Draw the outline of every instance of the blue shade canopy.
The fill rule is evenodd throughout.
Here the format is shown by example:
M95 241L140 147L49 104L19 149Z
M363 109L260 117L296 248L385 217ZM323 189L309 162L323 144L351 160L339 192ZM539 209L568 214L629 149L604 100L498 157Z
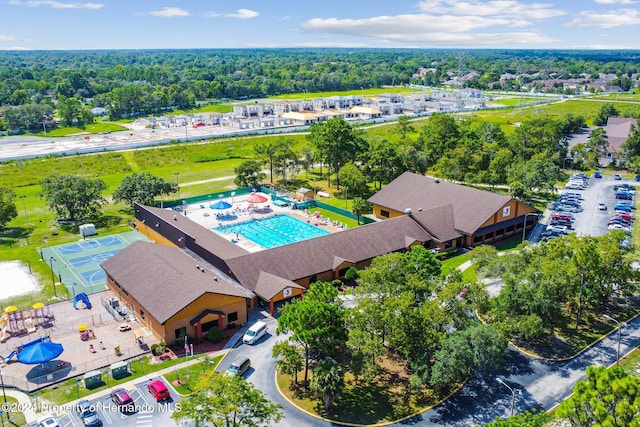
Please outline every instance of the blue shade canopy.
M211 208L221 210L229 208L233 206L229 203L225 201L221 200L218 201L210 205Z
M48 341L41 341L26 347L21 351L19 352L17 357L19 362L25 364L39 364L47 362L54 359L60 355L64 350L61 344Z

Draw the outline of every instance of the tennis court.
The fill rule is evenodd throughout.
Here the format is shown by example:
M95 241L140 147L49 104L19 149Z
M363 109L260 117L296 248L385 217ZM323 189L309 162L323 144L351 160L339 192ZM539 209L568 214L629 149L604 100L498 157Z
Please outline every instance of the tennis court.
M63 284L65 289L58 285L56 290L59 295L71 297L82 292L90 294L106 290L106 278L100 264L132 243L138 240L148 240L145 236L136 231L129 232L89 239L85 239L61 245L41 248L39 250L43 261L49 263L54 275L52 280Z

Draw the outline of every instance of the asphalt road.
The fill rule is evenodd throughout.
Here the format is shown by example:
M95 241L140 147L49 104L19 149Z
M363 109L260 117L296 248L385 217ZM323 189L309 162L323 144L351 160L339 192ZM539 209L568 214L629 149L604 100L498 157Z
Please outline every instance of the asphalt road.
M569 396L576 382L584 377L585 368L590 365L609 365L616 362L618 333L614 332L574 359L567 361L547 361L528 356L511 347L504 370L487 373L476 372L458 393L442 404L434 408L396 425L435 426L476 426L492 421L497 417L506 417L510 415L512 394L508 388L498 382L497 378L503 379L512 389L516 390L515 414L533 408L548 410ZM252 362L252 368L245 376L272 401L283 405L285 417L277 426L288 427L315 426L322 427L336 425L308 415L298 410L282 397L275 387L275 364L271 356L272 346L284 337L275 336L276 320L267 318L269 333L253 346L241 344L232 350L218 370L223 371L238 356L248 356ZM640 318L634 320L623 328L620 349L622 356L640 344Z

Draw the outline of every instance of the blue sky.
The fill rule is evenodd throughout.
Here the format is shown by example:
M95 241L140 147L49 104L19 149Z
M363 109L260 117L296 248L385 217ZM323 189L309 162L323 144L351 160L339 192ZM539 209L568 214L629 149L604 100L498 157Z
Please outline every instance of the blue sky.
M637 49L640 32L640 0L569 0L543 1L517 0L328 0L306 1L278 0L101 0L79 1L55 0L0 0L0 50L35 49L67 50L72 49L229 48L323 47L444 48L583 49Z

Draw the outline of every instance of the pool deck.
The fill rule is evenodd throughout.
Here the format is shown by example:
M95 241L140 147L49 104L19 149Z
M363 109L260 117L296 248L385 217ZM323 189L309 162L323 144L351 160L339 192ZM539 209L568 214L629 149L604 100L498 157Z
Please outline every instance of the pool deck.
M187 217L206 228L213 230L221 224L226 226L257 219L267 218L274 215L285 214L300 220L319 227L331 233L335 233L344 230L338 226L335 226L330 223L324 224L310 212L303 210L292 209L288 206L282 207L274 206L270 201L260 204L253 204L256 208L253 213L243 212L236 213L232 219L218 219L216 215L226 211L232 211L236 208L247 210L250 204L246 200L250 195L243 197L233 197L233 207L226 210L218 210L209 208L207 203L198 203L187 205L186 208ZM250 252L257 252L265 249L257 244L240 236L236 244ZM236 239L235 233L222 233L217 231L213 231L231 241ZM265 205L270 207L264 210ZM231 202L228 198L224 200Z

